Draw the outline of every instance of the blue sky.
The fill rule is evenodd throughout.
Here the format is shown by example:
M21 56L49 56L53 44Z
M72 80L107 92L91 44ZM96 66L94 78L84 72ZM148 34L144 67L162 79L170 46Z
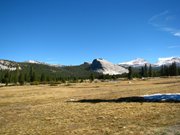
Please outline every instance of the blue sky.
M86 61L91 61L95 58L103 58L115 63L131 60L137 58L143 58L151 62L155 62L160 57L179 56L180 52L180 0L0 0L0 59L8 59L17 61L36 60L50 63L71 65L80 64Z

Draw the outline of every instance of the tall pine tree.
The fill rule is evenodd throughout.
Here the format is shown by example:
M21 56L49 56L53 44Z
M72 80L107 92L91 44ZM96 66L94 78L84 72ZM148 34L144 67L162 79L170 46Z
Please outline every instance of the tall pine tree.
M127 69L129 70L128 77L129 80L132 80L132 67L131 66Z
M144 77L144 67L141 67L140 76L143 77Z
M45 74L43 73L42 72L40 81L42 82L46 81Z
M21 72L19 76L19 83L20 85L24 85L24 74Z
M147 64L145 64L144 69L144 77L148 77L148 69Z
M36 73L34 71L32 66L31 65L29 74L30 80L30 82L32 82L36 81Z
M160 76L164 76L165 74L164 65L162 65L160 71Z
M150 63L148 75L150 77L152 77L152 67Z
M6 71L4 78L4 81L6 85L7 86L9 82L9 76L10 78L9 71Z
M171 73L172 71L172 76L177 76L178 74L178 69L175 62L173 62L171 66L171 71L172 69Z

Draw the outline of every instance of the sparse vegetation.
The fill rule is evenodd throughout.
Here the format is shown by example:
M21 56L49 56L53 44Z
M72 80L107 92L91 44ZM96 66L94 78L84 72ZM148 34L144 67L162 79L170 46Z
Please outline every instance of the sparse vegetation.
M18 86L4 87L0 87L0 134L14 135L15 134L21 135L26 134L36 134L51 135L55 134L74 135L76 134L81 135L92 135L96 134L100 135L109 134L120 134L124 135L135 134L139 135L170 134L179 134L180 124L180 103L150 103L128 102L119 103L111 102L89 103L85 103L73 102L76 101L86 99L102 99L106 100L115 99L123 97L135 96L158 93L180 93L179 87L180 87L180 77L173 77L171 78L159 78L149 79L145 81L141 80L142 79L131 80L131 84L127 83L130 81L110 81L94 83L90 83L84 82L76 84L72 84L68 83L64 85L60 85L52 87L48 85Z
M39 82L37 81L33 81L35 82L31 82L30 85L39 85Z

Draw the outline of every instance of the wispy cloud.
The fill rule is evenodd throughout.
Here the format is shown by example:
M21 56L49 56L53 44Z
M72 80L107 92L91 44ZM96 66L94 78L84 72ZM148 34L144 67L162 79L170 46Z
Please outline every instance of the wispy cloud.
M174 36L180 37L180 32L176 32L175 34L174 32Z
M167 10L163 12L162 12L151 17L148 22L154 26L159 27L163 24L161 24L157 23L157 19L161 18L163 16L168 14L170 12Z
M172 14L167 10L165 11L164 11L151 17L148 22L150 24L159 29L163 31L168 32L174 36L179 37L180 37L180 29L179 29L172 25L172 23L173 25L176 19L176 16Z
M177 45L173 45L175 46L168 46L169 49L180 48L180 44L179 46Z

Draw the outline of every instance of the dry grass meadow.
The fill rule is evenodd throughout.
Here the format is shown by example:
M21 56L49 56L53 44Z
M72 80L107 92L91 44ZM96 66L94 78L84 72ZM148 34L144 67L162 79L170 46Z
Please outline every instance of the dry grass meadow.
M143 80L133 80L131 84L126 81L103 82L91 83L80 83L68 85L62 84L58 86L41 85L35 86L22 86L0 87L0 134L5 135L132 135L180 135L180 103L151 103L129 102L107 102L91 103L92 102L87 103L73 102L71 101L77 101L83 99L116 99L121 97L136 96L147 94L160 93L180 93L180 78L153 78L155 79Z

